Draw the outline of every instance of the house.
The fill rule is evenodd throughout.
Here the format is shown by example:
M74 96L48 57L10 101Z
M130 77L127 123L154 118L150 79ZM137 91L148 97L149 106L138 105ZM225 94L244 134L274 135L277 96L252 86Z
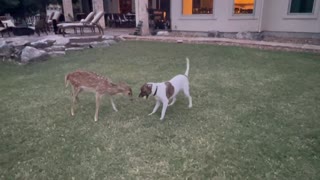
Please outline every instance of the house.
M170 28L174 31L187 31L206 32L210 31L229 32L242 32L246 31L253 32L263 32L298 33L307 33L319 35L320 31L320 0L77 0L83 2L91 3L92 9L105 11L107 13L114 13L129 12L137 14L136 18L140 20L139 14L147 4L151 8L165 11L166 19L170 20ZM63 0L64 12L73 14L72 4L72 0ZM106 21L103 18L100 23L104 26Z

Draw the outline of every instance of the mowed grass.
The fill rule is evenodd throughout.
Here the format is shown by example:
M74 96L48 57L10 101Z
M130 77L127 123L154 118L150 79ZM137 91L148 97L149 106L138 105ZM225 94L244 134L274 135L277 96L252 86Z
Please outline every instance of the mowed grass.
M106 49L93 49L70 53L64 57L55 58L48 61L22 66L1 63L0 70L0 120L1 124L0 141L0 179L191 179L319 179L320 172L320 56L316 54L266 51L244 48L207 45L175 44L148 42L123 42ZM64 88L64 75L77 69L90 70L109 77L115 82L125 81L132 86L135 99L132 103L127 97L118 97L114 100L120 112L113 112L108 96L103 98L98 121L94 123L95 99L92 93L81 93L74 118L70 114L70 87ZM140 86L144 83L165 81L180 73L184 73L186 68L185 59L187 55L190 59L190 85L194 108L188 109L188 100L181 94L174 106L168 108L164 122L159 121L161 107L155 115L148 116L155 103L153 97L146 100L138 98Z

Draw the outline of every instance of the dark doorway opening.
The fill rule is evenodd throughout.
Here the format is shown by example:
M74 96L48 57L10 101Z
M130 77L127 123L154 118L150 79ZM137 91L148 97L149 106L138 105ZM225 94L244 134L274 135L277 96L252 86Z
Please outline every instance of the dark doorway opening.
M156 30L161 29L171 29L171 21L170 4L170 0L149 0L148 6L149 16L149 22L150 28L156 31Z

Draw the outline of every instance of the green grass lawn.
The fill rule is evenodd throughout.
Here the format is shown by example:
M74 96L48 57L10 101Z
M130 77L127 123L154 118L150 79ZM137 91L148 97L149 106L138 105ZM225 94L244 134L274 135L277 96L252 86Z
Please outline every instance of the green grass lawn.
M319 179L320 172L320 56L316 54L266 51L255 49L207 45L175 44L148 42L123 42L106 49L93 49L71 53L65 56L38 63L22 66L0 63L0 120L1 124L0 141L0 179L161 179ZM70 116L70 88L64 88L64 75L79 68L96 72L109 77L115 82L125 81L132 86L135 99L132 103L127 97L115 97L115 103L120 112L114 112L107 95L103 99L98 122L94 122L95 99L92 93L82 93L74 117ZM155 103L153 97L147 100L138 98L140 86L147 82L156 82L168 80L179 73L185 73L185 56L190 57L190 86L193 99L193 109L187 109L188 100L181 94L174 106L168 108L164 123L160 122L160 110L154 115L148 116Z

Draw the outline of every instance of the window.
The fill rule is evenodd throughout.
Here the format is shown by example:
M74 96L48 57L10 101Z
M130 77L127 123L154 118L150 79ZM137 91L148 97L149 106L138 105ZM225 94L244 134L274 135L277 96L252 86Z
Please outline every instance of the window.
M291 0L290 9L290 13L311 13L313 12L314 0Z
M254 10L254 6L255 0L233 0L234 2L234 14L253 14Z
M213 14L213 0L183 0L183 10L182 14L184 15L201 14Z

